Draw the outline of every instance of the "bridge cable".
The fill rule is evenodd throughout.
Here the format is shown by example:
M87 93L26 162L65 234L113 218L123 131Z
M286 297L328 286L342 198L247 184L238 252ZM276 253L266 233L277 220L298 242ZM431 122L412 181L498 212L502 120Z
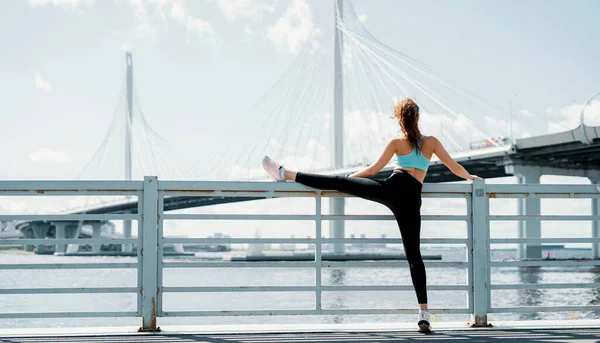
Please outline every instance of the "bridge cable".
M412 79L402 72L390 64L382 58L373 52L367 47L358 41L352 34L346 35L356 40L359 45L365 49L365 51L373 57L379 59L388 66L391 70L396 72L403 78L418 89L425 95L429 97L433 101L458 119L465 118L465 123L474 130L486 137L491 137L491 135L487 136L485 133L480 130L475 126L469 122L469 118L463 115L458 114L451 109L447 106L439 101L436 97L431 95L431 93L426 90L422 87L418 81ZM495 145L499 145L498 144L494 142Z

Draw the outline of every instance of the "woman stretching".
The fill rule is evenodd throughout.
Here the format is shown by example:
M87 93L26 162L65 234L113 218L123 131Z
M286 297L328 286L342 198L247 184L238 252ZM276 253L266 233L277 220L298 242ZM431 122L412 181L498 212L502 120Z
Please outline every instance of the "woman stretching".
M431 157L434 153L454 174L467 180L480 179L475 175L471 175L449 155L439 140L432 136L422 136L418 127L419 115L419 107L412 99L406 98L395 105L394 114L404 136L393 139L388 143L378 160L363 170L346 176L326 176L293 171L285 168L266 156L262 162L264 169L277 181L292 180L317 189L338 191L380 203L388 207L394 215L399 227L406 257L409 265L412 282L415 290L419 306L418 322L419 332L430 332L426 285L426 273L420 250L420 236L421 218L420 213L422 184L425 178ZM390 177L383 181L379 181L368 179L380 171L390 160L395 153L397 159L395 168Z

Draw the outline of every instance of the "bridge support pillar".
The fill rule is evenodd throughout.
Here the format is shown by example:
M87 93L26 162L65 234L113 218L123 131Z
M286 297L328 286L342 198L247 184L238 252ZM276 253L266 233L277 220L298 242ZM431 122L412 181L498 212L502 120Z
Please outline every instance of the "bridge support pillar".
M104 223L100 222L94 222L90 225L92 225L92 238L101 238L101 233L102 227ZM100 253L101 251L101 244L92 244L92 252L95 253Z
M520 184L539 184L542 173L541 167L514 165L509 165L505 167L507 173L515 175L518 179ZM518 215L541 215L541 202L539 198L527 196L528 197L518 199ZM541 238L541 221L532 220L519 221L518 232L518 238ZM542 245L539 243L530 243L526 244L519 244L519 257L522 259L538 259L542 258Z
M75 223L71 222L52 222L55 227L55 238L59 239L63 239L70 238L70 239L79 237L80 230L80 226L76 221ZM55 253L66 253L66 244L55 244Z
M23 233L23 238L27 239L31 239L35 238L35 236L32 229L28 230L24 230ZM35 245L24 245L24 250L28 252L33 252L35 249Z
M66 238L66 228L68 224L67 222L56 222L54 223L55 227L55 238L59 239L62 238ZM56 244L55 247L55 253L62 253L66 252L66 245L64 244Z
M47 237L49 229L50 229L50 223L33 223L32 227L33 235L36 239L42 239ZM42 253L46 250L44 245L36 245L35 249L38 253Z
M123 223L123 238L131 238L132 236L132 221L130 220L125 220ZM133 251L133 245L129 243L124 243L126 244L122 244L122 252L126 252L129 253Z
M596 239L600 238L600 219L592 221L592 239ZM593 216L598 216L600 213L600 198L592 198L592 210L591 212ZM593 242L592 245L592 258L596 259L600 258L600 242ZM598 187L600 187L600 182L600 178L593 178L589 177L590 181ZM600 192L600 188L598 189Z

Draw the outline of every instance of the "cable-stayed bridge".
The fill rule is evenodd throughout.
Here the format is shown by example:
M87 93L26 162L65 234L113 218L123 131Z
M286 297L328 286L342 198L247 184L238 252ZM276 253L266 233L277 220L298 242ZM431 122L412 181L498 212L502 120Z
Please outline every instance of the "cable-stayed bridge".
M350 1L334 0L333 25L315 32L314 36L307 42L286 71L265 95L246 113L232 118L234 123L220 139L204 148L203 157L194 163L182 156L147 123L134 85L133 62L131 54L127 54L126 86L119 99L110 128L99 148L77 177L81 179L139 179L146 175L156 175L161 179L234 180L267 180L259 162L266 153L294 169L334 174L344 174L366 166L379 155L385 143L399 133L398 123L392 118L392 108L397 100L409 96L416 100L421 109L421 128L424 134L437 136L456 159L472 173L488 178L516 175L522 182L538 183L542 174L586 176L597 182L600 178L600 127L585 124L585 111L592 98L581 109L582 119L579 128L570 128L547 118L533 114L514 119L503 110L489 104L476 94L444 77L441 71L390 47L373 36L358 18ZM165 208L170 210L250 200L257 198L176 197L165 199ZM115 203L90 203L86 200L81 209L72 209L73 213L130 213L137 209L137 202L120 200ZM457 181L456 177L444 166L434 159L425 182ZM521 208L529 213L539 213L539 201L527 201ZM341 213L344 209L344 199L332 199L332 213ZM332 237L343 237L343 222L335 222L331 232ZM539 222L527 225L528 237L539 235ZM389 164L375 178L385 178L394 167ZM36 223L30 222L18 225L23 230L35 230ZM562 132L547 134L549 124L562 128ZM126 238L132 229L126 224L124 230ZM512 139L527 131L528 137Z
M226 119L232 122L216 142L198 144L199 161L183 156L148 124L134 81L132 55L127 56L126 86L120 94L111 124L105 138L86 166L76 176L80 179L140 179L145 175L156 175L161 179L242 180L264 179L265 175L260 165L261 156L268 154L288 166L301 170L327 172L337 169L365 166L378 156L386 142L399 134L398 124L391 116L396 100L409 96L415 99L422 109L421 128L424 134L437 136L458 160L468 156L489 155L491 149L470 149L474 143L500 137L529 137L546 136L550 124L558 131L568 132L576 128L563 125L550 115L515 115L512 121L506 110L488 104L482 97L444 77L443 72L390 47L373 36L354 14L351 1L336 1L339 5L334 18L335 26L321 29L302 49L289 67L256 104L245 113L232 114ZM580 133L570 134L571 140L587 146L599 133L591 128L586 138ZM499 168L481 168L473 164L473 172L489 177L507 175ZM449 181L451 177L440 179L435 175L444 171L433 169L426 182ZM521 151L532 146L516 138L513 145ZM508 142L500 140L486 145L497 148L506 147ZM553 145L555 138L543 142L535 140L542 145ZM592 160L585 162L582 168L593 167ZM339 37L336 47L331 37ZM175 114L167 114L178 120Z

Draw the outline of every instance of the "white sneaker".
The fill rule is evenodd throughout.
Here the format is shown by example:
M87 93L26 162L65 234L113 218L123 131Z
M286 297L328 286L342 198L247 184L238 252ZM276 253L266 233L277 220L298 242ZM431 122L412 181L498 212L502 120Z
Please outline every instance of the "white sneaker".
M419 328L418 332L425 333L429 333L431 332L430 327L430 323L429 321L430 315L428 311L419 311L418 318L418 324Z
M283 182L286 181L284 176L283 173L283 167L279 164L271 159L270 157L266 156L265 156L262 161L262 165L265 170L273 179L279 182Z

